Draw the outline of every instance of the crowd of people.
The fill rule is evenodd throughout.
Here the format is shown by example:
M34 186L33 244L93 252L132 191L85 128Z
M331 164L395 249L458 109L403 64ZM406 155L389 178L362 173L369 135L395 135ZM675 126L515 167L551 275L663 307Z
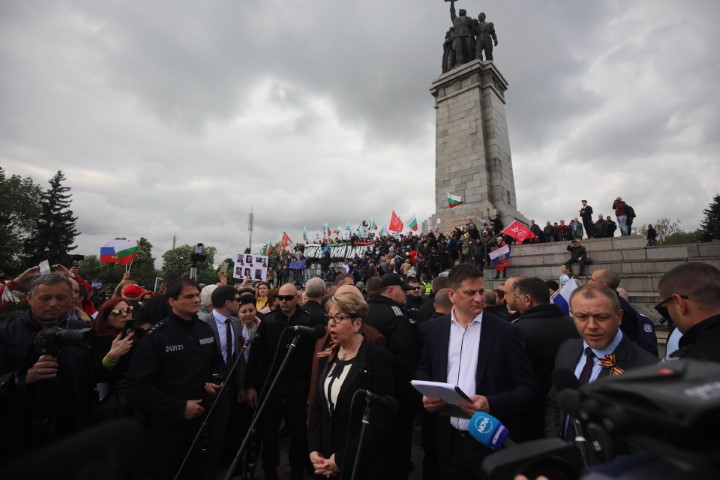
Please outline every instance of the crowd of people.
M221 272L215 284L201 286L188 278L165 278L158 292L150 292L133 282L131 273L101 305L80 291L89 285L77 269L54 264L54 272L41 274L33 267L5 286L15 294L26 294L28 309L0 323L0 412L3 426L0 466L23 461L25 455L78 433L123 418L141 423L144 434L135 441L143 446L139 458L126 461L122 478L220 478L224 475L252 477L258 463L265 479L279 478L281 435L290 437L287 452L290 478L407 478L412 468L422 469L423 478L481 478L483 460L493 452L470 436L470 418L477 412L489 413L506 425L514 442L556 437L573 444L578 434L558 406L552 373L561 368L570 369L582 384L660 361L657 345L645 345L642 340L639 315L621 293L619 274L608 269L596 269L589 280L574 291L569 303L571 317L551 301L549 283L537 278L509 277L495 290L485 289L482 267L486 264L457 249L453 264L443 264L435 254L448 241L415 245L388 243L371 254L361 277L348 270L326 280L317 275L300 284L288 282L275 286L262 282L231 285ZM658 312L670 319L681 333L676 356L720 362L720 271L706 263L682 263L660 280ZM454 384L467 394L466 400L451 405L439 397L422 395L409 384L412 379ZM412 465L411 450L414 427L422 427L423 465ZM425 270L393 260L407 249L428 260ZM459 237L473 238L473 232L458 232ZM393 257L380 256L384 247Z

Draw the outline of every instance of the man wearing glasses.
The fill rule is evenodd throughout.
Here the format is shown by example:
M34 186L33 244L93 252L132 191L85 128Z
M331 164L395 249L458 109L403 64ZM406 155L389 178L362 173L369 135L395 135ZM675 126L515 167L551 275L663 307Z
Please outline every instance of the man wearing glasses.
M245 376L246 404L255 409L261 401L267 403L258 422L262 441L261 457L265 480L276 480L279 461L278 433L283 417L290 435L289 460L292 479L304 479L304 469L310 469L307 447L307 428L306 405L310 382L312 360L316 338L304 334L292 352L272 392L267 397L266 392L274 379L288 351L288 347L295 334L285 329L295 326L314 327L311 315L298 306L299 297L297 287L290 282L280 286L277 298L280 303L279 308L268 314L259 325L256 339L250 352Z
M662 277L658 286L660 302L655 308L663 317L671 319L677 328L683 335L679 342L679 350L674 356L720 362L720 270L711 265L698 262L689 262L675 267Z

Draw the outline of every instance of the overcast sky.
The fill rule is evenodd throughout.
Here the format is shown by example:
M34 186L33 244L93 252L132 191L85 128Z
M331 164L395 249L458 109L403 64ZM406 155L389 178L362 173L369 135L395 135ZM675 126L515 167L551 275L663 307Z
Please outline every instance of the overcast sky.
M76 254L98 254L100 244L115 237L148 238L159 261L176 233L178 245L200 242L218 247L218 261L248 247L248 212L255 211L253 249L286 233L300 242L304 225L311 231L373 218L380 224L387 223L393 209L405 220L414 212L420 222L434 213L435 109L429 86L440 73L443 36L450 25L449 4L439 0L262 0L54 1L0 1L0 163L7 173L31 177L44 186L59 168L67 175L80 232ZM574 217L585 197L598 213L611 214L612 198L620 195L636 208L638 225L664 217L681 220L682 229L697 229L704 210L720 190L720 28L720 3L716 0L660 1L462 1L456 5L475 17L482 10L495 25L499 40L494 62L509 83L506 102L519 211L541 223Z

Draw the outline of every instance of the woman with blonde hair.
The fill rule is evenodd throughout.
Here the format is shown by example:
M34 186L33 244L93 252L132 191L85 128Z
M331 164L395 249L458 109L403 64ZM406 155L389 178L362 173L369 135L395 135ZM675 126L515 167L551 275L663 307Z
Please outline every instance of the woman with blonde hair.
M329 334L333 343L332 354L320 359L319 374L308 426L308 442L311 461L316 475L325 476L341 475L349 479L354 469L359 479L382 479L388 476L388 461L392 458L389 452L386 430L390 423L389 414L381 405L372 405L372 421L368 424L360 445L366 399L358 397L363 389L381 397L391 395L393 388L392 358L388 351L370 342L359 332L368 311L368 305L361 296L353 292L343 292L331 297L326 304ZM361 453L355 465L358 449Z

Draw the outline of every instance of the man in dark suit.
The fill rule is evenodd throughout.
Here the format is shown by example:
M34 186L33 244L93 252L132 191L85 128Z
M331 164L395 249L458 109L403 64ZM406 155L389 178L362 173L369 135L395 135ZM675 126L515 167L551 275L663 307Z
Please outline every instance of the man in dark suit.
M568 339L560 346L555 362L555 371L563 369L572 371L582 384L592 382L600 378L622 374L626 370L654 364L658 362L658 358L628 339L620 330L623 313L616 293L607 287L597 284L586 284L573 291L570 301L570 306L576 328L582 339ZM568 424L570 419L560 409L557 403L557 391L554 385L548 392L545 427L547 437L559 437L572 442L579 432L574 431L572 423Z
M537 379L540 387L542 398L546 396L552 384L552 374L558 349L563 342L570 338L580 338L572 319L566 315L560 307L550 303L549 291L545 282L539 278L534 277L520 280L515 285L517 304L520 316L514 323L523 333L526 339L528 352L534 367ZM523 421L524 440L539 439L544 438L544 428L545 410L543 402L538 402L527 411Z
M479 411L488 412L509 427L511 437L522 434L518 418L536 402L541 401L537 382L520 330L506 321L483 312L484 302L484 285L482 272L471 264L459 264L449 271L449 295L454 307L450 314L430 321L423 353L417 371L417 377L422 380L445 382L459 386L469 397L471 401L457 403L464 416L445 415L447 405L441 398L423 396L423 405L426 411L434 414L433 423L440 472L443 479L480 479L483 459L492 452L468 434L469 417Z
M233 286L217 286L211 295L211 303L213 308L202 321L211 327L216 342L226 363L226 370L229 375L235 361L239 362L232 374L232 378L226 379L229 383L223 392L223 398L219 400L211 418L207 422L213 422L213 427L208 430L214 434L208 438L208 453L207 457L208 471L212 473L218 463L223 464L229 464L240 445L245 433L235 428L226 428L231 424L236 424L239 418L244 400L243 391L243 379L245 368L245 357L241 356L237 361L242 345L242 327L238 318L239 300L240 294Z

